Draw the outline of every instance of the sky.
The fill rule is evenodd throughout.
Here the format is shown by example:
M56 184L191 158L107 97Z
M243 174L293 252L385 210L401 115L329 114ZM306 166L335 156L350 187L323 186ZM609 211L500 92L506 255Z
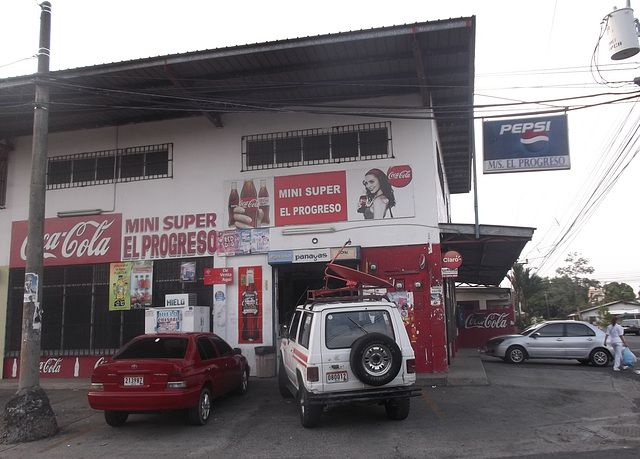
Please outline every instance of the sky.
M554 277L570 252L587 259L595 271L589 277L602 283L623 282L640 292L640 244L635 236L640 224L637 208L640 161L634 157L640 146L636 130L640 124L640 111L634 99L613 103L640 90L632 81L640 75L640 54L621 61L611 61L602 24L606 15L626 5L627 1L577 0L424 0L420 1L326 0L322 2L279 0L234 2L217 0L112 0L105 2L86 0L52 0L51 71L171 54L286 39L462 17L476 16L475 96L477 171L477 212L479 224L529 227L536 228L533 239L524 249L519 261L541 277ZM571 170L490 174L482 174L482 122L492 116L533 116L538 110L567 107ZM40 2L33 0L1 0L0 5L0 78L36 73L39 32ZM474 224L476 212L474 192L452 196L452 222ZM637 9L640 18L640 0L630 1L630 6ZM513 102L539 102L517 105Z

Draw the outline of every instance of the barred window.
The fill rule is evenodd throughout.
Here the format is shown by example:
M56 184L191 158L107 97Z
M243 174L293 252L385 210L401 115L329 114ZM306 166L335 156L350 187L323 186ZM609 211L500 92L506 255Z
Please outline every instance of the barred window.
M242 143L243 171L307 165L337 163L341 162L380 159L392 157L391 122L379 122L308 130L272 133L243 136Z
M78 187L119 182L124 182L155 179L172 177L173 144L160 144L111 150L91 152L53 157L48 159L47 170L47 189L56 189Z

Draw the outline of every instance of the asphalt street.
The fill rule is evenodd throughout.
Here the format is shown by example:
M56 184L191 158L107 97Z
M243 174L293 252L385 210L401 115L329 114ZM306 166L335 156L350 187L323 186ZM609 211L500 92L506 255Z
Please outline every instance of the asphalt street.
M613 372L612 367L598 368L572 361L529 361L518 366L477 354L468 354L485 376L485 384L478 378L464 378L470 383L456 385L436 380L422 380L422 395L413 399L409 418L403 421L388 421L381 406L340 407L324 412L320 427L308 430L301 427L295 402L279 396L276 378L261 379L251 378L249 392L245 397L226 396L214 401L212 420L203 427L188 426L185 413L131 415L124 427L114 428L107 425L102 414L91 409L87 402L88 380L79 380L63 383L41 382L50 399L60 430L56 436L34 442L0 446L0 458L44 457L59 458L164 457L269 458L524 458L636 458L640 447L640 376L630 371ZM15 392L6 382L0 385L0 407L4 406ZM631 347L640 356L640 336L627 339Z

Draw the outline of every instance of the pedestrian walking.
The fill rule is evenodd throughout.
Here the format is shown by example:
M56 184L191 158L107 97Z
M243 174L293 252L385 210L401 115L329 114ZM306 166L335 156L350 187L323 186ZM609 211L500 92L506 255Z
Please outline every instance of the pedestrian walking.
M610 342L614 349L614 358L613 371L620 371L622 364L622 353L623 347L627 347L626 343L624 340L624 331L622 327L617 324L617 317L613 316L611 319L611 323L605 330L606 335L605 337L604 344L606 347L607 341L610 337Z

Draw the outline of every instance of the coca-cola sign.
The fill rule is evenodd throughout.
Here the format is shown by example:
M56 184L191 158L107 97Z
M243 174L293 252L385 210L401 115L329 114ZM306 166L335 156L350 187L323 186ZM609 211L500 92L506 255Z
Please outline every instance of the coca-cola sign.
M46 219L44 228L43 253L43 266L103 263L119 261L121 253L122 225L122 219L121 214L110 214L112 215ZM25 266L28 222L24 220L12 223L11 251L10 264L12 268Z
M465 324L466 329L478 328L487 329L498 329L507 328L509 321L509 313L498 313L494 312L485 315L483 314L471 314L466 317Z
M406 165L402 165L398 166L393 166L388 169L387 176L389 181L391 185L397 188L401 188L407 186L411 182L412 178L412 170L410 166Z

